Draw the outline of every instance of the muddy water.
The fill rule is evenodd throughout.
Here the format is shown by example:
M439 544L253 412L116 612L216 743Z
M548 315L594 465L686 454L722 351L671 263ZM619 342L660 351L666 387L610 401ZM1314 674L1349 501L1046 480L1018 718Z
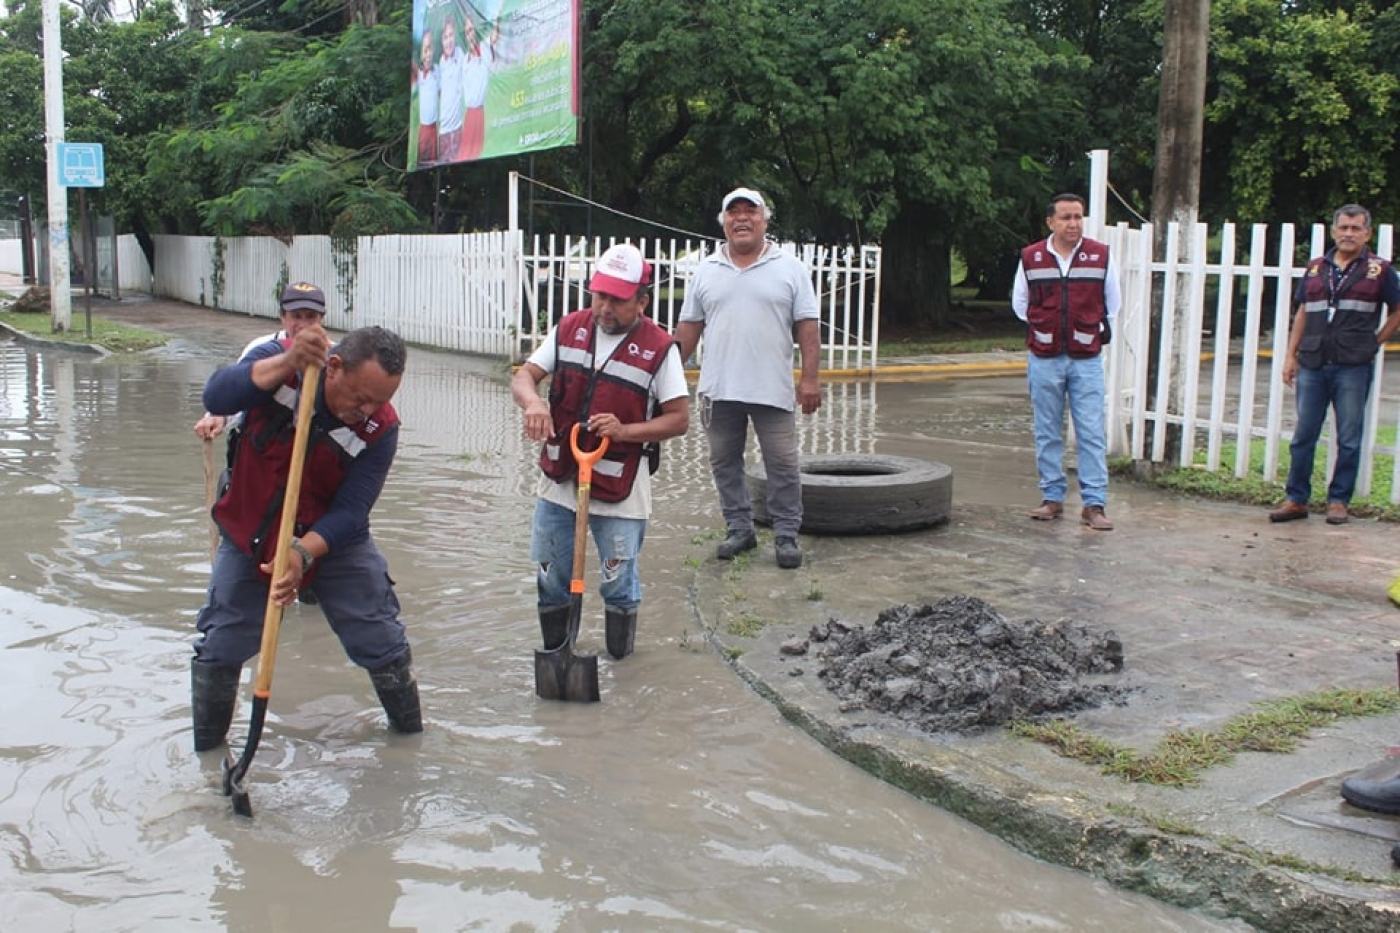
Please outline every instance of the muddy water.
M1023 856L974 828L867 777L788 726L702 645L685 600L694 539L719 525L700 441L671 444L646 552L647 593L636 657L601 665L604 700L598 705L544 704L533 697L533 577L526 553L534 469L499 365L415 351L399 401L407 425L399 459L373 522L397 578L419 665L428 726L422 737L388 736L365 674L349 664L315 608L294 607L285 619L267 730L250 774L254 821L234 817L219 790L219 756L190 752L187 675L193 621L209 569L201 448L189 431L206 375L261 327L249 320L138 358L105 361L0 343L0 709L0 925L7 931L385 930L1198 931L1242 928L1165 907ZM1035 495L1028 451L1007 442L1007 425L1024 421L1017 379L925 385L831 387L825 415L804 429L807 448L929 455L929 437L959 472L958 499L973 504ZM601 607L591 601L585 648L599 648ZM242 743L246 706L235 721L234 743Z

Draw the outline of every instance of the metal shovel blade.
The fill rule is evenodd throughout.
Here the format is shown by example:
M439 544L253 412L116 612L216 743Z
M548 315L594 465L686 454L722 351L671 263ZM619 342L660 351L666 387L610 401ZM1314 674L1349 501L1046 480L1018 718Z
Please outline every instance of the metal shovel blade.
M252 819L253 813L249 793L246 784L246 769L240 769L231 757L224 760L223 767L223 793L231 798L232 809L236 815Z
M535 651L535 670L536 694L540 699L579 702L597 702L601 699L598 672L598 659L596 655L577 655L573 653L571 642L567 641L557 649Z

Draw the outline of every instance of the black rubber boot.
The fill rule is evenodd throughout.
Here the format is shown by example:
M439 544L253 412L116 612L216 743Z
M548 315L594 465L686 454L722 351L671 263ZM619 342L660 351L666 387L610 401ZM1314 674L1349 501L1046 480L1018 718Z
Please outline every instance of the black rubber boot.
M408 734L421 733L423 729L421 709L418 688L412 665L411 650L387 666L370 672L371 681L388 718L390 726L399 733Z
M625 610L608 607L605 614L607 650L614 659L621 660L633 652L637 618L637 609Z
M1388 780L1368 780L1353 776L1345 780L1341 786L1341 794L1346 801L1356 807L1370 811L1394 815L1400 813L1400 776L1393 777Z
M194 747L197 752L211 750L224 744L236 706L241 667L222 667L194 660L191 664L191 688Z
M568 637L568 627L570 611L570 605L566 604L561 606L539 609L539 617L544 649L548 651L555 650L563 646Z

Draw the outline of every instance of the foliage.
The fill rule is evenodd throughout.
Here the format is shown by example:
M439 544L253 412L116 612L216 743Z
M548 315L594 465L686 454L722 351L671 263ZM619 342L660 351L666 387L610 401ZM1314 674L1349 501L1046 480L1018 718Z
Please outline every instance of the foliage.
M1258 704L1253 711L1230 719L1215 731L1196 729L1170 732L1147 754L1090 735L1066 720L1043 723L1019 722L1008 727L1013 734L1048 745L1062 755L1098 767L1103 774L1114 775L1126 781L1178 787L1197 785L1204 770L1229 763L1241 751L1284 753L1294 750L1299 740L1341 718L1378 716L1400 710L1400 694L1390 687L1365 691L1338 689L1301 695Z
M1213 11L1211 76L1213 86L1207 108L1206 160L1223 168L1202 187L1242 221L1316 220L1344 202L1361 201L1376 209L1378 197L1387 196L1391 211L1398 201L1386 192L1387 169L1394 163L1394 126L1400 83L1394 57L1380 58L1369 53L1376 31L1370 3L1280 5L1266 0L1216 0Z
M394 90L379 76L400 72L404 25L398 22L368 28L352 27L332 40L303 41L284 35L226 36L210 45L214 74L232 74L237 96L218 105L213 121L171 133L164 155L151 167L178 177L204 180L197 208L206 227L223 234L268 233L286 238L299 233L329 233L338 216L353 206L348 223L365 222L379 232L411 232L423 229L417 214L397 190L397 181L382 161L401 139L403 128L396 116L407 107L407 87Z
M777 209L772 231L780 237L884 245L881 305L888 324L943 326L955 315L953 251L967 258L967 281L982 297L1005 302L1018 246L1044 233L1043 204L1057 190L1084 190L1089 149L1110 148L1114 189L1128 206L1109 205L1110 222L1144 211L1150 195L1164 0L589 0L583 6L581 143L578 147L410 173L405 171L411 0L294 0L272 5L157 1L139 4L135 21L113 22L97 2L63 10L65 137L106 146L108 182L92 203L147 240L150 233L354 235L502 227L505 172L515 169L619 211L714 236L719 196L741 182L768 191ZM1213 4L1202 217L1315 220L1343 200L1360 199L1383 217L1400 209L1400 193L1385 184L1400 158L1392 133L1400 68L1400 5L1357 0L1321 4L1218 0ZM31 195L40 211L45 189L40 7L37 0L15 0L0 19L0 191ZM541 198L523 220L527 232L649 235L619 214Z

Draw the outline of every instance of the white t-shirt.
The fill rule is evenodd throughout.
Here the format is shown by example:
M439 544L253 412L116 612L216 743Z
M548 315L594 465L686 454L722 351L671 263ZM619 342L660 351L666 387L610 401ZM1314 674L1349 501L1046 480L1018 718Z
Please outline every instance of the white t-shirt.
M419 121L421 125L430 126L436 123L439 104L439 91L440 77L438 67L435 65L426 72L420 69L417 73L417 91L419 99Z
M679 322L703 322L704 351L697 392L714 400L761 404L792 412L795 408L794 361L794 323L820 317L810 270L799 259L770 243L756 263L742 269L734 265L723 247L706 257L687 285Z
M255 338L247 343L240 353L238 359L240 361L246 358L253 349L267 342L285 339L287 335L285 329L274 333ZM241 425L243 413L239 412L226 418L224 425L225 432L232 431Z
M617 503L608 503L591 499L589 513L625 518L646 519L650 515L652 503L649 471L644 461L639 468L631 491L627 498ZM688 395L688 387L677 344L673 343L650 385L649 406L653 411L664 403ZM574 511L577 506L577 484L573 479L558 483L541 473L537 491L539 497ZM552 331L548 338L532 354L528 361L548 373L555 371L557 342ZM596 334L594 361L595 368L599 368L607 362L614 351L627 335L608 335L599 330Z
M462 129L464 120L463 97L465 55L459 46L450 58L441 58L438 65L439 77L439 92L438 125L439 133L444 134Z
M479 54L467 56L463 70L463 98L467 109L483 107L486 99L491 71L495 57L490 44L483 41L478 47Z

